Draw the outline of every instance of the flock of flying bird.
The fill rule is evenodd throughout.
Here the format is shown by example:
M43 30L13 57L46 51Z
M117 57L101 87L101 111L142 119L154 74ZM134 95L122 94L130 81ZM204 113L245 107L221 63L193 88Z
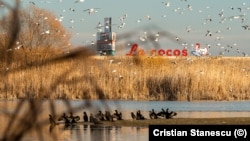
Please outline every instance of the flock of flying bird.
M77 115L73 115L73 114L71 111L68 116L64 112L56 121L55 117L50 114L49 115L49 120L51 125L56 125L60 123L66 124L73 124L85 122L85 123L102 124L102 121L109 121L113 122L116 120L124 120L123 115L120 111L119 113L116 109L112 115L111 112L107 111L104 112L100 111L94 115L95 114L90 113L89 117L86 111L83 112L82 120L81 121L81 117ZM157 112L153 111L155 110L153 108L149 113L148 117L151 119L159 119L161 118L170 119L177 115L178 114L174 111L169 111L169 109L168 107L165 111L162 107L161 111ZM131 116L132 120L146 120L147 118L142 114L140 110L137 110L136 113L132 112L131 111Z
M209 15L206 17L204 17L204 21L201 21L202 25L206 25L213 22L217 22L222 24L226 22L235 21L240 21L242 30L250 30L250 25L246 24L247 18L247 13L250 9L250 6L246 2L242 2L240 6L232 6L226 7L218 11L217 17ZM228 53L232 50L238 53L241 53L244 57L249 55L245 52L240 50L240 46L238 46L236 42L234 45L230 45L230 43L227 44L219 42L225 38L219 35L224 31L224 29L213 31L211 31L215 29L205 29L206 27L204 26L204 33L203 37L215 37L215 43L204 43L206 48L211 50L213 46L220 51L219 54L222 55ZM185 3L186 7L178 7L173 9L174 12L183 15L189 11L194 11L194 7L190 4L188 0L178 0ZM123 28L127 25L126 21L128 17L128 14L121 14L119 18L120 24L115 24L118 30ZM85 9L82 9L82 11L88 13L88 15L93 15L98 12L102 8L89 8ZM154 18L149 15L145 14L144 18L140 17L135 21L135 25L137 22L138 24L142 22L146 19L148 21L152 21ZM96 36L96 32L101 32L103 26L101 22L97 22L97 25L92 28L97 30L91 35L94 37ZM145 42L149 40L148 38L147 31L137 37L138 41ZM173 7L171 0L166 0L168 1L163 1L158 4L163 6L169 9ZM162 37L161 32L163 31L155 31L155 37L154 42L159 42ZM186 25L186 32L190 33L193 32L198 32L193 29L191 25ZM181 43L185 45L185 48L193 48L195 43ZM236 14L231 16L227 15L228 10L235 11ZM75 0L74 3L76 4L85 2L85 0ZM53 3L45 0L38 0L39 2L48 3ZM91 44L95 44L95 41L90 41L86 40L85 42ZM181 37L177 36L176 35L175 39L178 43ZM226 29L228 31L232 30L233 27L228 26ZM73 12L77 11L72 7L68 9ZM30 4L36 5L35 1L29 1ZM167 19L168 15L164 14L163 13L162 17ZM59 19L62 21L63 18L63 14L61 14ZM213 8L211 6L207 6L205 10ZM202 10L198 10L198 13L206 13ZM74 23L74 19L70 19L70 23L72 24ZM63 0L58 0L59 4L63 2ZM75 35L81 35L78 31ZM73 29L73 25L69 27ZM215 21L218 20L220 21Z

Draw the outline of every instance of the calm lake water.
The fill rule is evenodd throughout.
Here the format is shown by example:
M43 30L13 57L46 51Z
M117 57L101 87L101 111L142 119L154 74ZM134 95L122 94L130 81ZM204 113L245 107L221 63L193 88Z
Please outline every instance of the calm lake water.
M104 112L106 110L110 111L112 114L114 110L122 111L124 119L131 119L130 114L131 112L135 112L140 109L142 113L147 119L150 110L161 111L162 108L172 110L177 112L179 114L174 118L204 118L227 117L250 117L250 101L195 101L191 102L179 101L109 101L111 100L103 101L95 100L91 101L75 100L69 101L69 103L59 100L55 100L57 101L52 101L57 113L60 114L67 111L71 108L79 108L74 114L78 115L82 118L83 111L95 114L100 110ZM148 128L142 127L115 127L111 126L105 127L106 126L84 125L79 125L66 127L63 125L56 126L52 131L49 124L42 130L45 140L54 140L50 137L54 134L59 134L57 140L62 141L73 140L96 141L125 141L129 140L144 141L148 141ZM0 101L0 122L2 123L0 129L0 138L6 128L8 121L9 117L5 115L9 115L13 114L16 107L19 102L20 101L16 100L12 101ZM48 120L48 116L51 112L50 101L42 101L41 111L39 111L41 119L46 121ZM28 133L24 138L25 141L32 140L40 140L41 137L37 135L36 131ZM19 110L25 112L25 106Z

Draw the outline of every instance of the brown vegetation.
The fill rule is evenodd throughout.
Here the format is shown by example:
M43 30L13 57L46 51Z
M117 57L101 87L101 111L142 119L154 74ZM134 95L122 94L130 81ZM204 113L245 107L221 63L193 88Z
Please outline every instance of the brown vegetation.
M70 58L66 58L60 61L54 61L41 65L41 60L37 61L37 56L32 57L28 60L34 63L27 65L24 61L14 62L8 66L8 70L1 68L9 75L6 80L6 76L2 76L0 83L1 97L6 99L15 98L27 98L64 99L111 99L134 100L246 100L250 99L250 85L249 76L250 70L249 66L250 58L215 58L211 57L205 58L194 58L190 57L180 58L150 57L96 57L86 57L86 49L82 54L78 54L78 57ZM21 71L13 72L17 66L29 66L29 68ZM45 90L50 90L49 93L44 93ZM57 85L52 85L56 82Z

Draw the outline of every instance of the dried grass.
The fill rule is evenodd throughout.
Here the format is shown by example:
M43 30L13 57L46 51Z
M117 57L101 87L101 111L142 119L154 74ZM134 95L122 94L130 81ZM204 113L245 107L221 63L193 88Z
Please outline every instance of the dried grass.
M51 63L45 63L41 66L40 61L34 61L31 68L29 64L21 63L21 67L29 65L28 69L11 73L12 69L15 70L15 66L20 66L20 64L13 63L8 68L9 74L6 81L5 76L1 76L0 85L2 92L1 98L11 99L12 98L24 98L26 97L34 99L111 99L134 100L248 100L250 97L250 85L249 76L250 70L249 66L250 58L215 58L211 57L205 58L193 58L189 57L181 58L151 57L142 56L138 57L104 57L102 56L98 57L90 56L88 57L79 55L77 58L67 58L60 61L55 61ZM48 92L48 89L50 93L44 93L44 91ZM30 60L36 60L35 58ZM4 71L6 68L2 68ZM52 85L56 83L57 85Z

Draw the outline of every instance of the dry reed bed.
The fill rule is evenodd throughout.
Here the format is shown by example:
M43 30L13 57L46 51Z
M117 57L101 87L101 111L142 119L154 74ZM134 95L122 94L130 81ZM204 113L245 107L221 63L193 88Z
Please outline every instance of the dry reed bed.
M6 68L2 67L2 71L6 71L5 74L0 76L0 97L5 99L22 98L68 99L106 99L139 100L250 100L250 57L240 58L220 58L216 57L198 58L187 57L181 58L151 57L116 57L79 57L66 59L62 61L40 65L34 61L33 66L25 68L19 71L11 71L17 66L23 66L23 62L13 63Z

